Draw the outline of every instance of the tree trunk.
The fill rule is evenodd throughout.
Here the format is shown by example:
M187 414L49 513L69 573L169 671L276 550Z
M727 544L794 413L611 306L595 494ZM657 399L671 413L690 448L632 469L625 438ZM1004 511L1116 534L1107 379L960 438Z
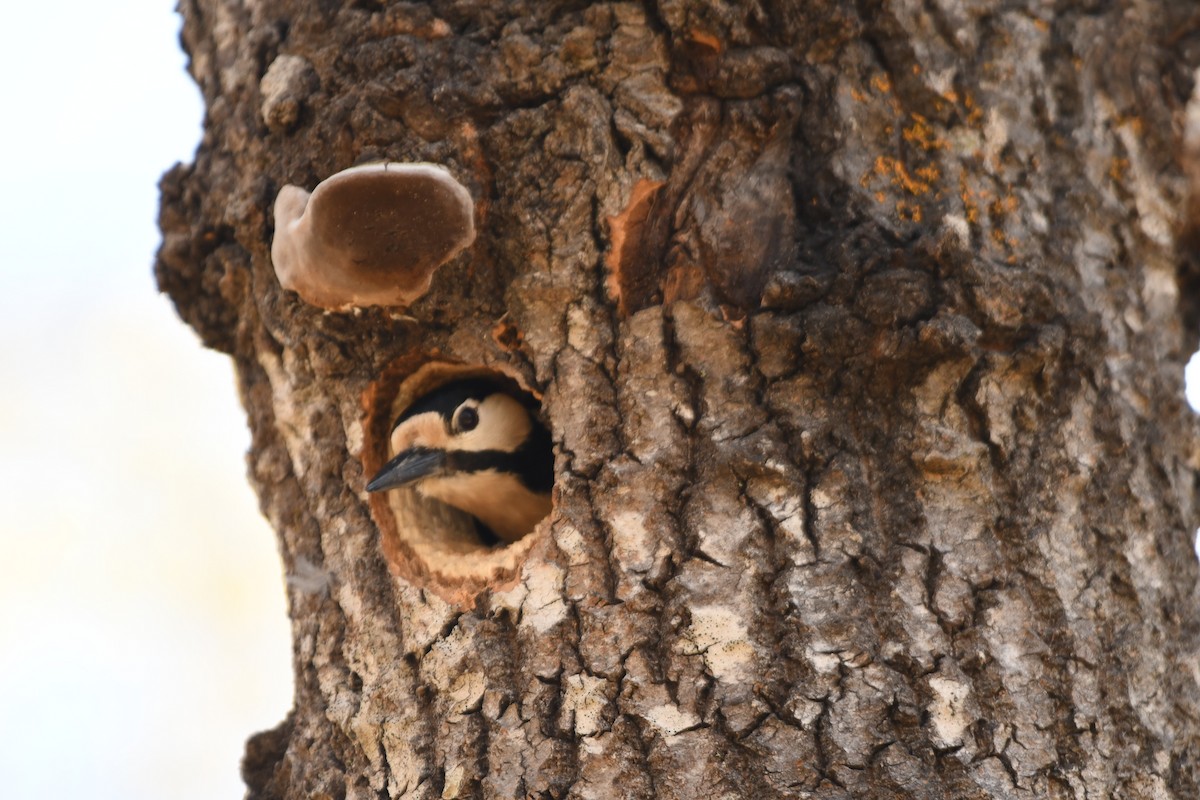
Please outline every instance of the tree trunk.
M1182 132L1200 49L1200 22L1189 3L875 1L617 3L182 0L183 39L209 110L197 159L164 177L158 281L206 344L234 357L251 429L250 478L279 537L294 633L295 707L284 723L249 740L243 769L251 798L984 798L1200 797L1200 645L1197 609L1195 421L1183 402L1182 371L1200 317L1194 275L1175 254L1176 233L1189 235ZM555 511L534 533L507 549L439 549L444 520L367 500L366 471L379 464L396 385L430 361L505 371L538 393L556 444ZM380 160L438 162L471 190L479 237L409 310L325 313L279 287L271 263L272 202L285 183L307 188L350 165Z

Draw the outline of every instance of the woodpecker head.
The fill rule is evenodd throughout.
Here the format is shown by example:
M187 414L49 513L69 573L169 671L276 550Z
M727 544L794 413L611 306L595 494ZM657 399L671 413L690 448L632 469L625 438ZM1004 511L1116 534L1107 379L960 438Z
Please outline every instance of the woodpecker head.
M533 398L482 377L447 383L417 400L399 416L390 435L391 451L396 454L366 486L371 493L411 485L421 494L469 513L503 541L514 542L528 533L550 512L553 477L553 455L550 434L536 416L537 406Z

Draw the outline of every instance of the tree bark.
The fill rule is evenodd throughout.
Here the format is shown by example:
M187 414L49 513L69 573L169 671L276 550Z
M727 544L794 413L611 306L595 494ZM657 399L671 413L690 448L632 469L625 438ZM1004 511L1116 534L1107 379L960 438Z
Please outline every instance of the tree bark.
M295 707L281 726L250 739L243 767L251 798L985 798L1200 797L1200 672L1195 558L1197 426L1182 397L1183 360L1196 343L1196 274L1174 243L1191 235L1183 128L1200 53L1200 21L1189 3L852 1L627 3L182 0L183 40L209 110L195 162L163 178L158 282L206 344L232 355L253 435L248 474L279 537L294 633ZM366 500L365 471L384 457L381 432L399 381L429 361L503 370L539 393L557 445L555 511L537 531L507 550L446 553L417 546L444 523ZM384 159L442 163L473 193L479 236L471 250L437 272L432 291L408 310L324 313L279 288L270 259L272 201L287 182L307 187L351 165Z

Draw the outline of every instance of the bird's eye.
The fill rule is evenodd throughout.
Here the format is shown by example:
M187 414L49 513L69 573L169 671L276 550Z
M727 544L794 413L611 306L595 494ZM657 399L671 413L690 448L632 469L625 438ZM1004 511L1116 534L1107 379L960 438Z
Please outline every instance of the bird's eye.
M465 432L473 430L477 427L479 420L478 412L475 408L468 406L460 410L457 417L457 427L459 431Z

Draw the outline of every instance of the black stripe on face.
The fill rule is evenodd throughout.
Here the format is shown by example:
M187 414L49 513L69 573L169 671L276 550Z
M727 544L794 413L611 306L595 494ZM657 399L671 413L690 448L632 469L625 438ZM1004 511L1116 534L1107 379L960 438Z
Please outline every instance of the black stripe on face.
M548 431L539 423L535 423L530 436L519 450L511 452L495 450L470 451L462 450L448 451L446 465L449 472L479 472L490 470L514 475L532 492L547 493L552 489L554 461L551 439Z

